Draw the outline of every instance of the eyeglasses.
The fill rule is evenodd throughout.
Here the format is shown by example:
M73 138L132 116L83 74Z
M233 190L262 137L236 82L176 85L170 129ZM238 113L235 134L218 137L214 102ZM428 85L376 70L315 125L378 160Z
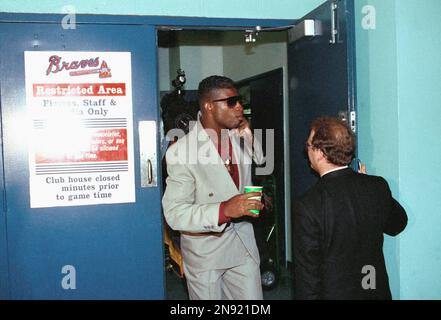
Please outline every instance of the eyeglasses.
M242 96L238 95L237 96L233 96L226 98L213 100L210 102L220 102L225 101L228 107L230 108L234 108L238 102L242 105L243 104L243 100Z
M314 147L312 143L311 145L307 140L305 143L305 149L308 150L308 148L313 147Z

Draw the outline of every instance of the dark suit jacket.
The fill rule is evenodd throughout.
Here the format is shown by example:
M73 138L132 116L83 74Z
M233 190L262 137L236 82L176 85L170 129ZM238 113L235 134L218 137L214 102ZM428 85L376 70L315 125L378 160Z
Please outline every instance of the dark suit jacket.
M298 299L391 299L390 291L383 253L383 233L394 236L401 232L407 224L406 212L396 200L392 198L388 184L383 178L355 173L352 169L348 168L326 174L303 196L293 206L293 236L295 296ZM364 286L375 287L375 289L364 289L362 283L364 279Z

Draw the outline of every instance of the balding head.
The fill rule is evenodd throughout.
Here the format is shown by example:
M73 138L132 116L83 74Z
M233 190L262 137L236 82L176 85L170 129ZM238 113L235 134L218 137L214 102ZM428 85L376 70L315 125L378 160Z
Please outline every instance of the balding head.
M337 165L348 165L353 159L355 151L355 138L350 128L345 123L338 119L327 117L321 117L314 120L311 124L311 129L314 133L311 143L313 148L321 150L328 162Z

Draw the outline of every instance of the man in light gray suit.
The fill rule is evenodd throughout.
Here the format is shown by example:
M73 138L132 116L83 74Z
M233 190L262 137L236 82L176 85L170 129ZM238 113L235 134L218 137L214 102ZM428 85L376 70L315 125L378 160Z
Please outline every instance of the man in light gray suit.
M171 228L181 232L181 249L186 280L190 299L209 299L213 300L228 299L262 299L262 291L259 266L260 260L252 224L242 217L257 217L250 209L263 209L262 202L250 198L261 194L256 192L243 194L244 186L251 185L251 164L253 160L259 164L264 161L260 144L254 142L249 125L243 114L241 98L231 79L220 76L210 76L200 82L198 93L200 110L197 121L189 133L180 139L169 148L166 155L168 176L163 202L165 219Z

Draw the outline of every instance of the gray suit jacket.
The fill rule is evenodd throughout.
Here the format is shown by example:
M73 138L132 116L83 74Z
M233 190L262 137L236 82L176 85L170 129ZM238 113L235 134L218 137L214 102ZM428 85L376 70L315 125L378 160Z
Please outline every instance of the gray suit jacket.
M237 188L224 165L214 144L198 120L188 134L179 140L169 148L166 155L168 176L166 181L167 186L162 200L165 218L170 227L175 230L197 233L215 232L219 234L206 236L181 234L181 250L185 267L190 267L196 271L202 271L227 268L242 264L247 253L259 264L259 255L254 235L253 227L250 222L244 221L218 225L220 203L229 199L235 195L242 193L245 185L252 185L251 176L251 163L254 159L258 164L263 162L262 150L260 144L255 143L253 157L249 143L241 147L240 138L231 129L229 133L234 157L238 163L240 186Z

